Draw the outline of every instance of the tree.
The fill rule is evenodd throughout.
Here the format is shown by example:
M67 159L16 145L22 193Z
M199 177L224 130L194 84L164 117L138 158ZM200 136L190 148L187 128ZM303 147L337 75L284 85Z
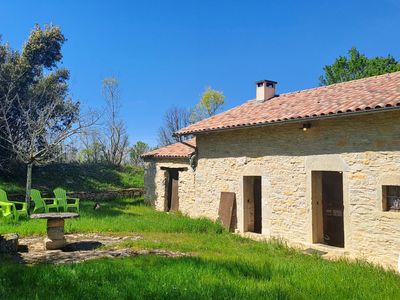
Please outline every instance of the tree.
M176 136L173 134L177 131L189 125L190 123L190 112L185 109L177 107L172 107L165 113L163 126L159 129L158 138L158 142L159 146L164 146L179 142L187 137Z
M215 90L208 86L203 93L199 102L192 111L190 117L190 123L194 123L199 121L210 117L216 114L222 107L225 101L225 97L223 92Z
M55 69L56 65L62 58L61 47L65 39L58 27L46 26L43 31L37 24L24 45L22 52L15 51L7 44L0 44L0 95L1 99L11 99L18 96L21 102L33 97L38 98L38 94L46 87L46 94L57 93L61 96L66 93L67 87L65 83L69 77L69 72L65 69ZM15 158L9 144L2 140L1 143L3 157L11 158ZM11 113L14 120L13 129L21 125L17 122L20 111L16 109L12 109ZM52 71L46 76L42 75L45 70ZM62 107L59 107L59 113L62 113ZM4 133L0 131L0 135L4 137Z
M110 77L103 80L103 94L106 101L106 127L103 136L100 140L102 146L103 154L107 162L117 166L121 165L123 158L127 151L129 145L128 142L128 136L126 132L125 124L120 117L120 110L121 108L119 83L118 79L114 77Z
M71 163L80 161L79 160L78 154L79 156L79 149L77 146L77 140L73 137L71 137L68 142L69 143L62 143L60 147L60 153L62 153L63 154L58 156L57 162L66 163Z
M336 83L374 76L397 71L400 71L400 63L395 58L390 55L386 57L379 57L369 58L362 54L354 47L348 51L348 57L343 56L339 56L332 65L328 65L323 68L325 74L320 76L320 85L330 85Z
M165 113L163 126L159 129L158 140L159 146L164 146L178 142L190 138L190 136L177 136L173 133L191 124L212 116L216 114L222 107L225 101L225 97L223 92L215 90L210 87L207 87L202 95L199 103L192 109L188 110L177 107L172 107Z
M133 145L130 151L130 155L131 163L136 166L143 166L144 161L143 160L141 157L141 155L151 150L150 146L147 144L141 141L139 141L135 144Z
M94 128L90 128L90 130L83 131L80 135L80 140L83 146L80 152L80 161L88 162L93 163L98 163L104 160L102 145L99 141L99 132Z
M62 60L61 47L66 40L58 27L52 26L46 26L44 31L37 25L30 35L21 52L12 50L8 45L0 45L0 147L13 154L16 159L27 165L26 194L26 201L29 202L32 177L32 166L39 164L45 164L55 159L60 152L62 143L85 127L92 123L81 120L79 103L71 99L68 94L68 85L69 73L67 69L57 67L58 62Z

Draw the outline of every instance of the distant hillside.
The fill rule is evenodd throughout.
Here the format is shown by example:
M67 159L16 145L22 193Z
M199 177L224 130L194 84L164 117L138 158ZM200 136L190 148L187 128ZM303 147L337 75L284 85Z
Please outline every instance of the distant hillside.
M100 191L136 187L143 187L144 183L144 172L142 168L129 166L118 167L102 164L82 164L74 163L70 164L59 163L41 167L34 167L33 172L32 187L45 191L51 191L56 187L60 186L65 188L69 191ZM25 169L21 166L11 173L0 173L0 187L10 193L23 193L25 189L25 182L26 178Z

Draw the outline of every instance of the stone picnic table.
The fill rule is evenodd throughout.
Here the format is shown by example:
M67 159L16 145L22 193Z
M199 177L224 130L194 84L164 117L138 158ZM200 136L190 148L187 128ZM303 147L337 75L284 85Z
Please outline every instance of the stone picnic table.
M64 219L80 217L78 213L72 213L66 212L64 213L46 213L32 214L30 217L33 219L47 219L47 236L44 241L45 242L45 246L47 250L54 250L63 248L67 244L64 235Z

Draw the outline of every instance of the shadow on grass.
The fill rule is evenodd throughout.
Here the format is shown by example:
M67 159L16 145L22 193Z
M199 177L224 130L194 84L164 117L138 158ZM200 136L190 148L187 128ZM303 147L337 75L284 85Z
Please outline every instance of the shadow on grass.
M96 241L81 241L79 242L69 243L63 248L62 249L63 252L67 252L84 251L90 251L94 250L103 246L104 245L100 242Z

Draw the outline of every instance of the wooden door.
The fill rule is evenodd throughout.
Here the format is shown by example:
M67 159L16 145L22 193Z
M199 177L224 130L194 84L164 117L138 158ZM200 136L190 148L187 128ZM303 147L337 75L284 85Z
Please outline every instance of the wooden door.
M254 196L253 194L254 204L254 232L257 233L261 233L262 231L262 212L261 197L262 199L261 190L261 176L256 176L254 177L253 186L253 190Z
M231 192L221 192L219 211L218 212L219 219L222 223L222 224L226 229L230 231L231 229L235 228L235 224L234 223L236 216L236 200L235 193Z
M344 239L343 200L343 182L342 173L338 172L323 172L322 177L323 222L324 230L324 243L330 245L338 247L344 247Z
M170 170L171 191L170 196L170 211L178 211L179 209L179 172L176 170Z

